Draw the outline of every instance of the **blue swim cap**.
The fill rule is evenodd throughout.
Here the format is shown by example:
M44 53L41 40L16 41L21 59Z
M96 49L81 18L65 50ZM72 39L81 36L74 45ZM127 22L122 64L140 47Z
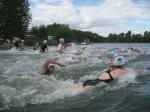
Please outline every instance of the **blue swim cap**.
M113 63L114 66L121 66L125 64L126 62L123 56L118 56L114 58Z

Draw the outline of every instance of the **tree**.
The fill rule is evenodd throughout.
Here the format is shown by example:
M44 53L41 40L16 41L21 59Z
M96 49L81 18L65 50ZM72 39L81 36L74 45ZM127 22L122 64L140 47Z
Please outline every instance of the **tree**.
M4 37L9 38L11 38L15 36L18 36L22 38L24 37L28 29L28 26L31 20L31 14L29 13L30 9L29 8L29 4L28 0L0 0L0 31L1 35L4 35Z
M149 31L145 31L143 37L144 41L146 42L150 42L150 31L148 32Z
M53 23L55 24L52 24L45 26L44 25L38 26L33 27L31 30L32 33L30 34L36 35L36 36L41 38L42 37L46 37L46 35L52 36L54 37L53 40L58 41L60 37L65 39L65 42L81 42L88 41L96 43L101 42L118 42L122 43L135 42L150 42L150 32L147 31L143 34L145 35L137 34L132 34L131 30L126 33L114 34L110 33L107 38L99 35L95 33L93 33L89 31L84 31L72 29L67 25L63 24L59 24Z

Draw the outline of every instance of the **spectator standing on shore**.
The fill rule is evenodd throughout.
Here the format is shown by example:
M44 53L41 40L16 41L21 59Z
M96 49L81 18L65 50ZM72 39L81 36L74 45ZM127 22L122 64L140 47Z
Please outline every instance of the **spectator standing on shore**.
M20 51L23 51L25 46L24 44L24 40L21 40L20 43Z
M18 49L19 48L19 44L21 40L19 37L14 37L13 43L15 48Z

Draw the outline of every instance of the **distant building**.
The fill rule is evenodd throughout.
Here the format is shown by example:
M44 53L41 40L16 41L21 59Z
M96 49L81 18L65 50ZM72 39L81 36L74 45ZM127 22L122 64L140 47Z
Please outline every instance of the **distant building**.
M48 36L48 40L50 40L54 38L54 36Z
M26 34L25 39L36 38L36 36L34 35L27 35Z

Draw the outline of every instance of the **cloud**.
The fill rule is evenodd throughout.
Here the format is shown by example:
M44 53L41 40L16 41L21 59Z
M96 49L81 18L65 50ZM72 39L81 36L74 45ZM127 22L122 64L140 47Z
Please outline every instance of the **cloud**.
M128 20L131 18L135 20L140 21L149 20L150 18L150 12L149 14L150 9L148 0L138 0L138 3L133 0L106 0L102 2L97 3L97 5L78 5L80 6L75 5L73 0L34 0L30 1L33 5L31 6L32 12L33 17L32 24L37 25L45 24L45 25L54 23L54 22L58 23L69 24L69 27L87 31L92 31L105 36L109 34L110 32L114 33L127 32L128 30L132 30L135 32L140 33L149 28L142 28L131 26L128 25ZM143 24L147 24L145 23L143 22Z
M43 23L44 24L49 24L55 22L63 23L67 23L67 21L70 23L72 23L72 19L76 14L75 9L74 11L74 7L71 1L72 0L65 0L67 1L59 0L54 0L48 1L50 0L43 0L45 1L39 4L37 2L36 7L35 6L33 10L32 8L33 20L33 24L35 24L39 25ZM76 22L78 18L78 16L76 16L76 20L73 22ZM53 4L57 4L58 5L53 5ZM39 0L37 1L40 2Z

